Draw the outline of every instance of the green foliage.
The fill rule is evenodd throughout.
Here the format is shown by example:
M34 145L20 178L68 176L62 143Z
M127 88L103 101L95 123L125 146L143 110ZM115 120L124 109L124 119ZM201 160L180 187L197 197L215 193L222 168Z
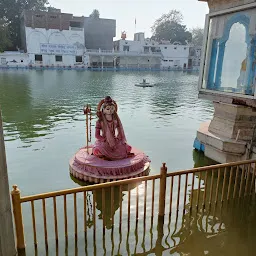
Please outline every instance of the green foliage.
M196 27L198 28L194 28L191 30L192 38L192 44L194 44L196 46L202 46L203 43L204 29L200 28Z
M153 39L157 41L166 40L172 42L170 43L179 42L182 44L185 44L192 41L192 37L191 33L187 30L186 26L182 24L183 20L183 16L182 13L176 10L172 10L167 14L163 14L160 18L156 20L151 29L152 29L153 34L152 39Z
M0 17L5 21L5 25L8 25L8 28L12 45L12 49L15 49L21 45L20 28L20 17L23 10L45 10L48 3L48 1L46 0L0 0Z
M91 18L99 18L100 16L100 14L98 10L96 9L94 9L92 13L90 15Z
M8 27L3 19L0 19L0 52L2 52L13 44L11 44L10 36L9 32Z

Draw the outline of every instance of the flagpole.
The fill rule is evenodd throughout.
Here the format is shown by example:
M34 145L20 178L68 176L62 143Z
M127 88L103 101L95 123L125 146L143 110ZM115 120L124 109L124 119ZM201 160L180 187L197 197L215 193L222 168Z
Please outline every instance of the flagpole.
M135 18L135 34L136 32L136 16Z

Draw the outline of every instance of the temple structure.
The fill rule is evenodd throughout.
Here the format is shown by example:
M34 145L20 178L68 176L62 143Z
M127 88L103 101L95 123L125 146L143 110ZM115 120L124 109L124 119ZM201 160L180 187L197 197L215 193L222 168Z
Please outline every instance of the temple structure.
M206 18L203 52L201 62L201 68L199 80L199 97L206 99L212 100L214 105L214 114L212 120L201 125L197 133L197 137L194 144L195 148L204 152L206 156L216 161L221 163L248 159L256 157L256 148L254 144L256 140L256 95L255 91L256 59L256 2L253 0L207 0L203 1L208 3L210 11Z

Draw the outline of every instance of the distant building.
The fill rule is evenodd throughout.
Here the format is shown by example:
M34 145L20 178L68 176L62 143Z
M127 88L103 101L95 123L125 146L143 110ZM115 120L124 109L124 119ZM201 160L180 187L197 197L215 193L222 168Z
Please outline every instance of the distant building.
M21 27L22 47L29 57L29 64L32 65L56 66L75 65L84 65L84 51L85 47L84 32L84 17L76 17L71 14L62 13L57 9L49 9L49 12L37 11L24 11L21 17Z
M162 55L161 67L164 69L186 69L188 68L189 50L189 45L171 44L169 44L165 42L164 44L159 44L159 45Z
M7 51L3 53L0 53L0 65L4 67L27 67L29 64L29 55L26 53L24 53L16 51Z
M23 53L17 52L9 52L0 54L0 66L29 67L47 67L74 68L78 67L85 68L102 68L141 69L161 69L165 70L194 68L200 65L201 49L196 47L191 48L189 45L172 44L168 41L159 43L150 39L146 39L143 32L134 33L134 40L126 40L126 33L122 32L121 39L113 42L113 37L115 37L116 21L111 19L105 19L89 17L77 17L67 13L61 13L60 9L49 8L48 11L24 11L21 16L21 26L22 48Z
M114 51L122 53L117 59L117 66L124 68L151 68L160 69L161 63L161 52L159 47L157 43L153 41L149 40L145 40L144 33L137 33L133 36L135 40L126 40L122 39L114 42Z
M89 49L113 50L113 39L116 35L116 20L112 19L106 19L89 17L85 17L84 20L84 30L85 42L85 46L88 50Z
M200 46L191 46L189 50L189 60L188 67L191 69L199 70L201 61L202 47Z
M136 66L138 61L137 58L139 57L140 63L145 67L151 67L160 68L164 70L181 69L188 69L189 55L189 45L172 44L168 41L159 43L149 39L145 39L144 33L134 33L134 40L119 40L114 42L114 51L126 52L127 57L120 57L120 66L126 66L128 60L128 66L131 65Z

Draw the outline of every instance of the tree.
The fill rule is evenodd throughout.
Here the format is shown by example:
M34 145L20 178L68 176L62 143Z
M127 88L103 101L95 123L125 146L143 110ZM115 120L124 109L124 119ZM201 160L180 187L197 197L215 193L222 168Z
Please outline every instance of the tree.
M163 14L160 18L156 20L151 29L153 34L152 39L156 40L157 41L166 40L172 42L170 43L179 42L182 44L185 44L192 41L192 36L191 34L187 29L185 25L182 25L183 20L183 16L182 13L176 10L172 10L167 14Z
M10 37L8 25L6 23L4 19L0 19L0 52L2 52L6 49L11 46L11 42Z
M191 29L192 39L192 44L196 46L202 46L203 43L204 29L198 27L196 28Z
M100 16L100 14L98 10L96 9L94 9L92 13L90 15L91 18L99 18Z
M46 0L0 0L0 17L5 21L5 25L8 25L8 28L12 45L12 49L15 49L21 45L20 26L20 19L21 13L25 10L46 10L46 6L49 2Z

